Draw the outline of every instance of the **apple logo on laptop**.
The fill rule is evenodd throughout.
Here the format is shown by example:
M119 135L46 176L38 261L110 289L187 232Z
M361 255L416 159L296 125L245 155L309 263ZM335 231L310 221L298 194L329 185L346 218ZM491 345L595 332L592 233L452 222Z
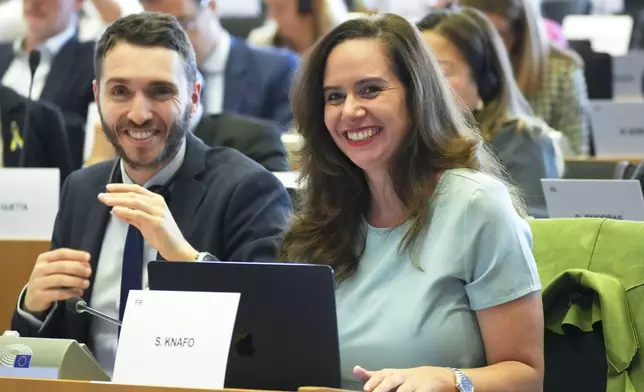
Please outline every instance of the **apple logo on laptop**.
M236 352L242 357L249 357L253 355L255 351L253 340L253 334L246 332L240 332L235 334L235 342L234 344Z

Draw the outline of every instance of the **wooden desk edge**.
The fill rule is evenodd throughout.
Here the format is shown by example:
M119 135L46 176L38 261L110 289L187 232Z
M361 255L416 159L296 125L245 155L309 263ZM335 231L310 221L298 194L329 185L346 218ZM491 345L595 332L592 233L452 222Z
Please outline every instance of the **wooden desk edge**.
M4 392L15 392L29 390L47 390L51 392L63 391L68 392L112 392L117 390L123 392L165 392L170 390L184 392L193 392L218 391L212 390L188 388L164 387L131 385L102 382L67 380L34 379L26 378L22 378L0 377L0 389ZM300 387L297 392L344 392L346 390L322 387ZM278 392L280 391L262 390L232 389L223 389L218 392Z

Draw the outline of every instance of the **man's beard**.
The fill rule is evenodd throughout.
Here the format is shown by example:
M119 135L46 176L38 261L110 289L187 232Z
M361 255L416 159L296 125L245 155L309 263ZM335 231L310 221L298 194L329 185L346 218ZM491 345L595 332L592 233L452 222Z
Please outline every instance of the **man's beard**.
M99 105L98 110L103 132L108 140L113 146L118 156L129 166L134 170L149 170L158 168L164 166L174 158L180 149L183 139L190 126L191 114L190 106L188 106L181 117L173 123L168 132L165 145L159 156L149 162L138 162L128 157L125 151L118 141L118 133L116 127L111 128L104 119ZM132 129L143 128L149 128L144 126L133 126Z

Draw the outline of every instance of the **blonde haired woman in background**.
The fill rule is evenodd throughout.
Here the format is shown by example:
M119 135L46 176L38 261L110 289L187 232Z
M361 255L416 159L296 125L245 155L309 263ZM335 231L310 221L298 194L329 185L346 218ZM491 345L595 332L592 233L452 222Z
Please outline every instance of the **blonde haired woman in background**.
M510 55L517 83L530 104L535 114L543 119L553 128L563 133L569 140L573 154L587 154L589 149L589 128L588 117L589 103L582 61L577 55L550 42L545 33L539 9L533 0L459 0L460 5L476 8L485 13L495 26L501 36Z
M268 23L251 31L247 40L255 45L266 46L287 47L301 54L314 44L316 40L344 21L349 19L349 12L344 0L263 0L267 9Z
M555 131L551 129L540 119L534 117L529 106L516 84L508 56L498 33L485 15L473 8L452 7L448 10L434 10L417 23L427 44L436 56L452 89L458 96L464 109L472 112L484 138L492 147L513 183L520 188L530 208L531 215L535 217L548 217L540 179L560 177L558 167L563 165L563 160L551 136Z

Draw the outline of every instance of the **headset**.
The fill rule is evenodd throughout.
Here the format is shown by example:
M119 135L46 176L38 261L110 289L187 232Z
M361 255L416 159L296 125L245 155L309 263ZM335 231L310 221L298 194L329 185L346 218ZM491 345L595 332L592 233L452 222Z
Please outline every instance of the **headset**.
M177 177L181 169L180 168L174 172L174 174L162 185L154 185L149 187L148 190L161 195L167 203L170 199L170 193L169 189L172 184ZM120 163L122 158L118 158L114 163L110 171L110 172L107 184L114 183L123 183L122 174L120 168Z
M480 96L485 104L495 98L499 93L501 87L499 79L495 73L491 56L493 55L489 53L485 47L483 59L483 62L476 75L476 80ZM491 45L487 47L492 47Z
M305 15L313 13L313 1L315 0L298 0L298 13L301 15Z

